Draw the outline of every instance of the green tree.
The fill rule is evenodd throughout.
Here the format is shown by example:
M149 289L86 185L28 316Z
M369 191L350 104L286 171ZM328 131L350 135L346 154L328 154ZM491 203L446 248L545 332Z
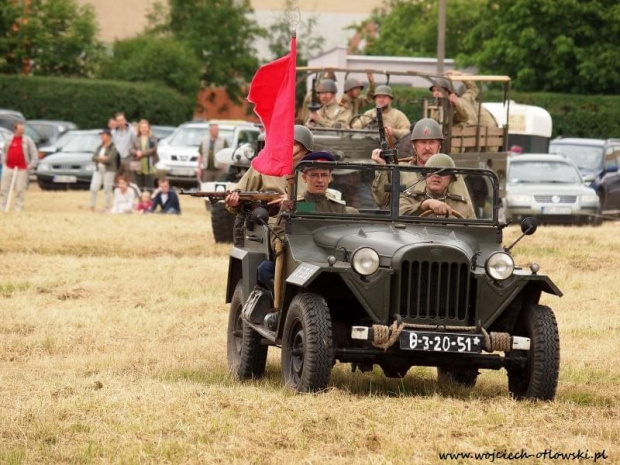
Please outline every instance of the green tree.
M31 72L40 75L86 76L91 74L101 55L102 47L96 38L97 30L95 13L90 5L79 6L76 0L32 0L28 3L5 1L0 8L0 71L7 73Z
M383 7L375 9L369 18L359 24L353 25L352 28L357 30L365 41L365 49L360 51L369 55L416 56L431 57L436 56L437 46L438 0L388 0ZM470 29L476 24L486 0L447 0L445 53L445 57L453 57L464 51L463 42ZM374 29L366 26L373 23L377 25L377 33L376 38L373 33Z
M266 34L249 15L252 11L249 0L169 0L169 17L166 29L178 39L189 44L200 59L205 63L201 76L205 85L224 86L232 100L237 100L243 94L243 87L251 78L259 65L253 41Z
M136 82L159 82L177 90L181 93L193 97L200 88L200 77L202 65L189 45L172 37L157 37L144 35L134 38L115 42L113 48L113 56L103 61L100 68L99 77L106 79L112 79Z
M490 0L478 23L473 28L466 41L469 51L461 57L461 61L476 65L482 73L506 74L512 76L514 87L524 91L546 91L589 94L594 93L617 93L620 85L620 74L618 70L618 38L620 34L620 4L615 0Z

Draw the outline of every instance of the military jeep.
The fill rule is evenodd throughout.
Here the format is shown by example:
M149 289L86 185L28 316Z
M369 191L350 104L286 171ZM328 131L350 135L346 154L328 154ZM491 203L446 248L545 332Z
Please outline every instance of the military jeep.
M539 272L539 265L515 266L509 251L518 240L536 231L536 221L526 218L521 225L523 233L512 245L502 246L504 224L498 220L499 182L495 173L486 169L443 168L441 172L464 180L475 215L468 219L456 214L446 217L404 215L400 213L401 199L424 188L424 178L432 168L338 162L330 164L334 178L347 176L350 181L339 201L347 204L345 213L321 213L300 195L304 187L300 173L309 163L304 162L297 166L291 204L279 214L279 230L271 227L265 210L258 205L247 220L243 247L233 247L230 254L226 298L229 307L227 355L230 372L240 380L263 377L269 347L281 347L283 383L300 392L320 391L328 387L332 368L336 362L351 364L353 370L370 371L377 364L387 377L403 377L412 366L437 366L438 381L474 386L480 369L507 370L509 390L515 398L554 399L559 372L559 335L552 309L539 303L542 292L562 296L560 289L546 276ZM257 268L267 260L275 260L275 286L272 290L258 283ZM390 193L390 205L379 208L366 192L378 189ZM382 178L389 181L374 185L363 180ZM276 245L276 257L269 241Z

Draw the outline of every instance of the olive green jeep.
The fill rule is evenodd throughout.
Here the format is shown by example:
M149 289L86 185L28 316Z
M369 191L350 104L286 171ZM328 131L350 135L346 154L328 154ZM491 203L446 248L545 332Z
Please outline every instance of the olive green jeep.
M302 195L305 186L301 174L308 161L297 166L291 204L279 214L277 229L268 219L266 210L256 205L245 225L243 247L233 247L230 254L226 300L230 304L227 351L230 372L240 380L264 376L268 347L280 347L283 383L300 392L321 391L329 386L331 370L336 362L350 364L353 370L369 371L378 364L387 377L403 377L412 366L437 366L438 381L474 386L480 369L506 369L509 390L514 397L549 400L555 397L559 368L559 341L557 324L552 309L540 303L542 293L562 296L557 286L534 265L516 266L509 252L519 239L536 231L536 220L525 219L521 226L523 233L512 245L503 246L503 224L498 220L499 182L495 172L483 169L441 168L442 174L462 178L468 190L461 201L471 202L475 215L465 218L453 210L448 217L402 215L403 198L420 194L425 176L438 169L340 162L330 164L334 179L348 179L335 201L347 206L343 213L323 213ZM275 264L274 287L259 282L256 269L272 260ZM388 206L379 206L372 201L376 189L390 194ZM382 184L372 183L379 178L389 180Z

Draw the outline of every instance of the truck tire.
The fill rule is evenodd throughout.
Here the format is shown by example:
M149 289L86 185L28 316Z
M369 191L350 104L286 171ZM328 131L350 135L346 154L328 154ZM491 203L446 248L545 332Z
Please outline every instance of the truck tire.
M556 392L559 374L560 354L559 336L556 319L550 307L542 305L533 304L526 307L521 313L515 329L515 335L529 337L531 341L530 349L527 353L527 363L525 368L512 368L508 370L509 392L517 399L553 400Z
M235 220L235 216L227 211L224 202L219 202L212 204L211 211L211 222L213 234L216 243L232 243L234 238L233 235L233 231Z
M331 318L327 304L324 298L318 295L310 293L303 293L295 296L290 304L284 327L282 351L282 371L283 381L285 385L299 392L312 392L324 390L328 385L334 360L332 346L332 329Z
M455 368L437 367L437 375L438 383L442 384L453 383L466 387L474 387L476 383L479 373L477 369Z
M263 345L261 341L262 337L249 326L246 324L241 315L242 308L244 303L241 283L238 283L231 300L228 323L227 342L227 357L229 370L234 377L241 380L261 378L264 374L268 349L268 345Z

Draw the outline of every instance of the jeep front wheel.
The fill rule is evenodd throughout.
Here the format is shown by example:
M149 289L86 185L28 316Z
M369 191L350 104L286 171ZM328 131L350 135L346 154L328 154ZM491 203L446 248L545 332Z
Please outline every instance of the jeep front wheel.
M522 399L553 400L556 392L559 373L560 352L558 326L553 311L548 306L540 305L529 305L522 312L517 323L515 334L530 338L530 350L526 352L527 360L524 368L512 367L508 369L509 390L515 398ZM524 354L520 350L518 354ZM508 357L514 354L511 352Z
M282 351L282 372L284 384L300 392L313 392L325 389L329 382L333 362L331 317L325 299L318 295L310 293L296 295L290 304L284 327Z
M231 301L228 322L227 347L227 357L229 370L233 376L241 380L263 377L265 370L268 346L261 343L261 336L245 323L241 315L244 302L241 282L236 287Z

